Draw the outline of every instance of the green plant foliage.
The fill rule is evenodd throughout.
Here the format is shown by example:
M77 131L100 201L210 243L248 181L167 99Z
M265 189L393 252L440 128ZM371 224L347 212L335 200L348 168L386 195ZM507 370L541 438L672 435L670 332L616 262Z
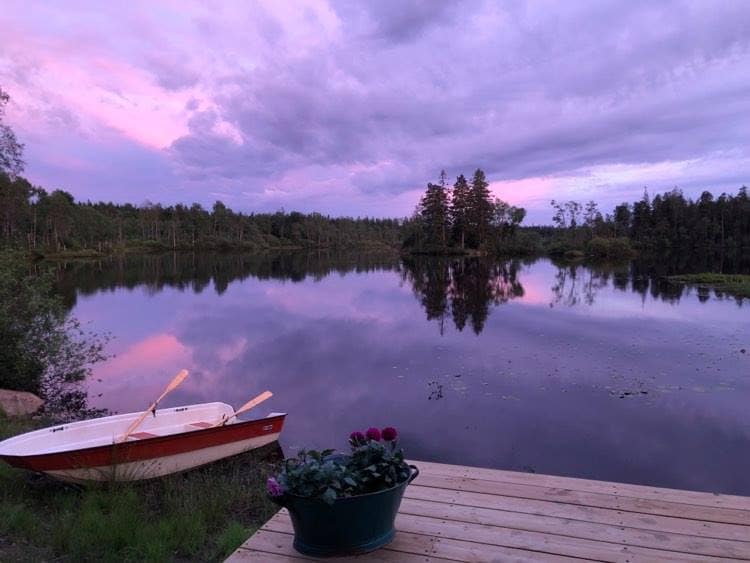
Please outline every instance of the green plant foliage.
M396 440L384 441L364 438L351 440L351 452L347 455L335 453L334 450L301 450L297 457L285 460L281 472L269 481L269 492L283 504L284 494L319 499L329 504L340 498L355 496L388 489L407 480L410 470L404 459L403 451L397 444Z
M584 251L595 258L628 258L632 250L651 255L700 253L742 252L750 248L750 198L747 187L742 186L736 195L722 194L717 197L706 191L696 200L686 198L678 188L651 198L646 191L639 201L617 205L611 214L601 215L595 202L589 202L584 205L575 201L552 201L554 230L544 232L548 255L563 255L570 250Z
M265 476L278 467L278 450L268 447L184 473L140 483L110 483L84 488L74 487L0 464L0 515L0 561L15 561L20 553L30 561L129 561L222 561L250 536L250 530L255 529L268 519L277 508L267 497L264 486ZM35 428L38 422L25 419L11 419L0 416L0 437Z
M89 374L89 365L105 358L103 351L106 338L86 333L77 320L69 315L61 300L53 291L53 278L48 271L35 271L27 261L6 252L0 254L0 388L33 392L45 399L45 409L61 418L71 419L86 413L86 394L81 384Z
M609 238L595 237L588 242L587 249L587 254L595 258L602 259L610 259L612 260L632 257L634 253L629 241L626 237Z
M674 283L687 285L696 287L700 289L711 289L721 294L726 294L741 298L750 298L750 275L735 274L735 275L716 273L702 273L698 274L669 276L668 280Z
M492 196L485 173L477 168L469 184L464 175L459 175L450 193L446 185L446 173L441 171L439 184L428 183L427 188L412 218L404 223L402 230L402 248L414 254L428 254L445 255L479 251L499 254L512 247L518 228L526 214L525 209L512 206L505 202Z
M232 521L227 524L224 530L217 538L217 544L218 552L223 557L228 557L248 539L252 532L242 524L236 521Z
M106 202L77 202L71 194L62 190L48 191L32 184L22 177L13 178L0 171L0 247L24 250L44 257L88 257L123 251L155 252L169 250L255 250L297 248L326 248L335 249L358 248L397 248L401 239L402 220L396 219L331 217L315 213L303 214L298 212L246 213L233 211L217 200L210 211L198 204L166 206L156 203L145 203L139 206Z
M4 123L5 108L11 97L0 87L0 173L5 173L13 177L23 171L25 164L23 158L24 145L19 142L10 126Z

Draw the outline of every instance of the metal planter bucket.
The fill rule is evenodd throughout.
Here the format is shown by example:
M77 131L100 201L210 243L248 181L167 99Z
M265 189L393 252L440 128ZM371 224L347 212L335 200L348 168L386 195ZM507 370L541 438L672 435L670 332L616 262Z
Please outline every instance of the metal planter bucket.
M337 499L331 506L320 500L290 495L284 498L284 504L289 510L295 533L294 548L302 554L320 557L328 557L360 554L375 550L389 543L395 535L394 521L405 489L419 474L418 468L412 465L410 476L404 482L390 489L352 497Z

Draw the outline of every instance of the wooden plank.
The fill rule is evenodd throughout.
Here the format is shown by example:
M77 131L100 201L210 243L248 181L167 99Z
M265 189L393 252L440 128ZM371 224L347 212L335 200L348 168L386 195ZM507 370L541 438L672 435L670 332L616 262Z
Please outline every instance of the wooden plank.
M483 468L451 465L417 461L413 463L427 474L454 477L467 477L475 479L558 488L655 500L662 500L681 503L744 510L750 510L750 497L655 487L640 485L591 480L586 479Z
M424 500L472 507L496 509L545 516L554 516L590 522L692 535L699 537L750 541L750 527L739 525L694 520L604 508L585 506L540 500L434 488L413 485L406 488L404 499Z
M600 493L594 493L529 485L426 474L421 474L413 486L430 487L449 490L467 491L502 496L543 500L560 503L603 508L697 520L750 526L750 511L685 504Z
M471 524L411 515L401 514L397 517L397 527L399 531L419 533L476 542L491 545L496 545L537 551L564 556L594 559L600 561L622 562L632 560L661 562L666 561L684 562L695 561L721 561L721 558L703 556L601 542L579 538L574 538L552 534L510 529L482 524Z
M292 544L293 536L289 533L280 533L276 531L269 531L264 526L249 538L240 548L237 552L250 551L256 551L286 557L292 560L313 560L293 550ZM240 553L239 555L245 555Z
M266 552L257 550L252 550L241 547L225 560L225 563L240 563L250 561L256 561L274 563L298 563L306 561L313 561L305 558Z
M497 545L482 544L463 540L429 536L431 540L432 554L438 557L461 562L474 562L491 561L521 563L529 563L552 562L572 563L592 560L585 560L578 558L571 558L539 552L518 549ZM399 531L393 543L393 548L399 551L404 551L411 548L411 545L422 541L427 536L403 531Z
M581 559L618 562L647 561L709 561L750 560L750 498L571 478L419 462L414 462L423 471L415 483L408 487L396 522L398 534L389 546L361 557L337 559L374 562L515 561L519 563ZM281 510L232 555L228 561L261 561L297 563L314 559L293 551L291 522L287 510Z
M264 553L270 553L291 558L290 561L318 561L318 559L306 557L295 551L292 545L291 522L289 522L289 528L282 531L271 529L265 526L253 535L238 551L258 551ZM364 559L369 562L376 563L391 563L395 561L403 561L407 563L422 563L426 561L444 562L450 560L431 555L427 553L423 554L405 553L386 547L360 557L326 558L327 561L355 560Z
M399 557L406 554L429 556L433 562L437 558L454 561L511 561L519 563L550 562L575 562L586 561L579 558L562 557L545 553L507 547L499 545L491 545L455 539L432 536L399 530L393 542L384 549L399 552ZM288 534L294 533L287 513L279 513L266 524L263 529ZM365 559L369 561L373 554L369 554Z
M293 533L288 514L281 515L280 519L278 513L260 530L253 535L250 540L241 546L240 551L260 551L266 553L272 553L289 557L295 557L299 560L310 560L317 561L318 559L300 554L292 548ZM401 551L388 546L363 556L336 558L335 561L365 560L374 563L390 563L402 561L406 563L438 562L446 562L451 560L432 554L430 537L422 536L428 542L424 542L415 549L424 550L427 544L427 552L419 552Z
M472 542L480 545L485 558L480 557L479 561L491 560L491 553L495 547L506 547L564 557L612 562L630 562L634 560L646 562L687 562L732 561L729 559L631 546L551 534L504 528L483 524L470 524L448 520L404 514L399 514L396 521L397 535L406 533ZM291 533L292 529L288 514L279 513L266 524L274 529Z
M453 505L426 500L404 499L399 513L435 518L446 519L473 524L486 524L494 526L595 540L605 542L711 556L731 558L750 559L750 542L733 540L707 539L689 535L573 520L568 518L535 515L501 510Z

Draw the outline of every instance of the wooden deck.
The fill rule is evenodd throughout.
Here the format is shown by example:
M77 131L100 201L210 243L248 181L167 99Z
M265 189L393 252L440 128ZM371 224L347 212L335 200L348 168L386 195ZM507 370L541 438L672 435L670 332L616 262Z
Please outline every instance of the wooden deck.
M394 541L386 548L354 559L364 562L489 561L555 561L578 560L611 561L699 561L750 560L750 497L743 497L458 466L414 461L422 473L407 489L396 523L398 532ZM246 561L291 562L309 560L293 550L291 521L285 509L273 517L227 560L235 563Z

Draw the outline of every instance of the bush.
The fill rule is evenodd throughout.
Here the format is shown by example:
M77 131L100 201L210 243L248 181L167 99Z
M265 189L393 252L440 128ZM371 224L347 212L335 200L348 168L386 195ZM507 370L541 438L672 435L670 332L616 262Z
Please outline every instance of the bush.
M542 250L542 240L540 235L535 232L525 232L521 231L509 237L499 238L493 241L493 245L491 249L492 253L496 255L515 256L527 256L539 254Z
M546 253L554 257L561 257L565 256L569 253L579 253L584 254L577 248L564 241L559 240L555 240L550 242L546 248Z
M634 253L632 248L628 239L624 237L611 238L593 237L587 246L587 254L595 258L606 259L618 259L631 257Z
M574 249L573 250L569 250L564 253L564 257L567 259L574 260L584 258L585 256L584 252Z
M53 278L49 272L34 273L28 262L6 253L0 255L0 388L33 392L45 400L45 409L68 419L85 411L86 393L80 385L89 374L89 365L104 358L103 349L106 339L85 333L76 319L70 317L60 298L53 293Z

